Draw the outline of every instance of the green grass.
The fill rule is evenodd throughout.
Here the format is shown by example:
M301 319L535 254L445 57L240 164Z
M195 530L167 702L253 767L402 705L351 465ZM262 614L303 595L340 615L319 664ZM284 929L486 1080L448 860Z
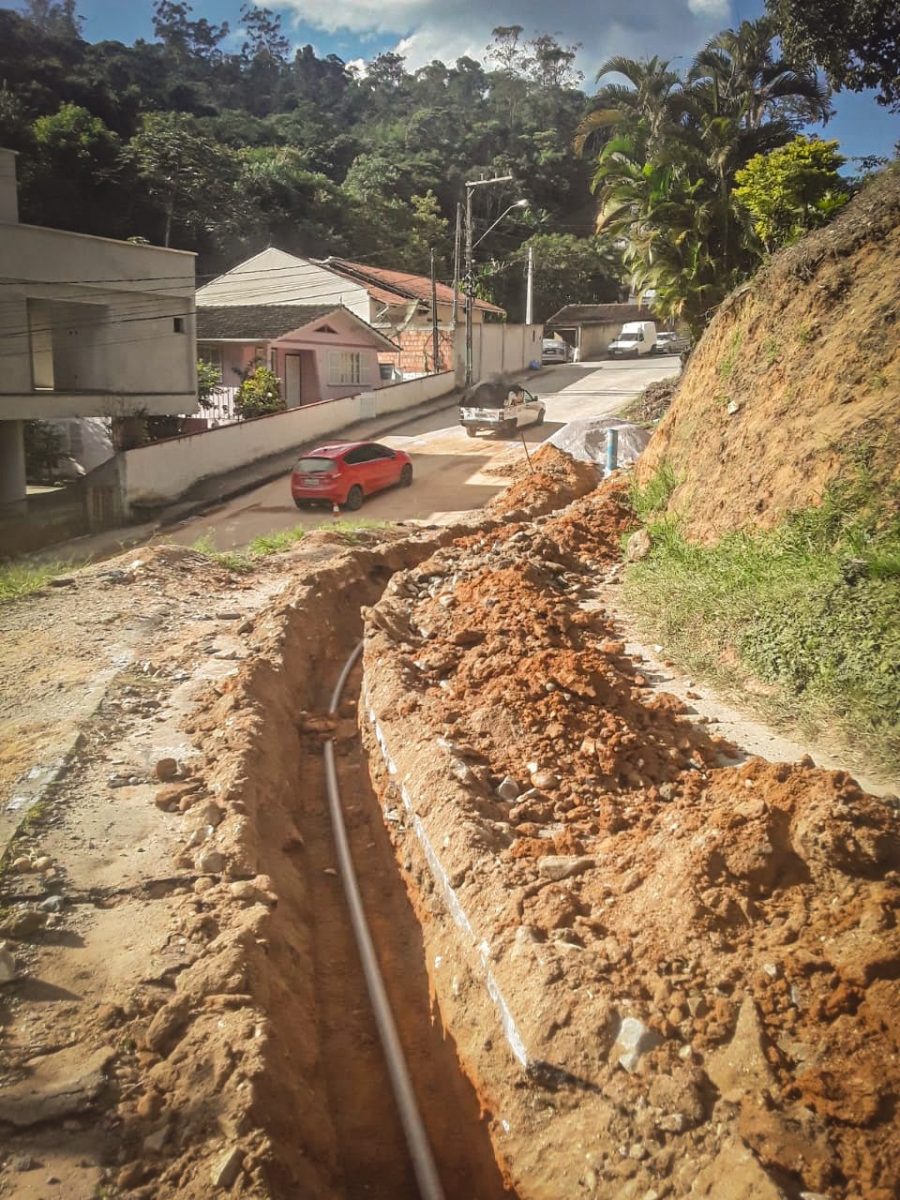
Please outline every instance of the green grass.
M742 331L738 329L732 333L727 350L718 363L717 370L720 379L726 381L731 378L739 356L742 342Z
M61 563L35 564L14 562L0 566L0 603L8 602L25 596L41 588L53 577L69 573L75 569L73 565Z
M331 524L325 523L318 528L327 528L343 536L349 544L356 544L362 540L361 535L367 532L389 529L395 523L388 521L381 521L363 518L356 518Z
M260 559L289 549L304 537L306 531L302 526L296 526L290 529L259 536L251 541L244 550L219 551L215 548L211 534L204 535L193 543L190 548L222 566L238 573L246 573L253 570L255 563Z
M247 553L252 557L262 557L289 549L302 539L307 531L301 526L296 526L290 529L259 536L251 541L247 548Z
M206 534L193 543L190 548L228 569L241 573L251 572L260 559L288 550L298 543L307 533L313 532L299 525L289 529L255 537L242 551L219 551L215 548L211 534ZM351 545L361 541L361 535L367 531L389 528L393 523L360 518L340 521L325 521L315 528L326 529L339 535Z
M896 499L877 486L863 463L827 491L820 506L795 513L772 531L729 534L713 547L687 542L675 518L663 514L659 499L670 489L671 473L661 473L636 495L635 509L647 521L653 544L649 557L627 568L624 599L637 613L643 626L690 670L755 694L767 693L769 710L782 711L809 728L824 722L837 726L854 747L864 751L869 763L895 769L900 763L900 528Z
M655 516L664 511L678 482L675 472L668 464L664 463L644 488L640 488L636 483L631 483L630 500L636 514L642 522L647 523Z
M190 548L229 570L239 573L247 573L253 569L253 561L244 554L234 551L220 551L216 550L210 534L206 534L196 540Z

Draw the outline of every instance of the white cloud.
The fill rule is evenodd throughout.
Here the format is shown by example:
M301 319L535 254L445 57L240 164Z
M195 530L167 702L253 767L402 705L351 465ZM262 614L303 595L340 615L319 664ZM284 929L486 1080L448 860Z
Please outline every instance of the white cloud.
M493 0L489 7L483 0L335 0L324 6L320 0L268 0L314 28L333 34L343 31L358 37L375 33L385 37L397 36L396 48L407 58L407 68L413 70L437 58L448 64L465 55L482 60L494 26L517 24L523 26L526 38L549 31L564 44L583 43L578 60L589 88L598 65L613 53L636 57L657 54L670 60L691 55L714 33L732 23L731 0L646 0L640 5L623 5L620 0L574 0L548 8L545 0Z
M714 19L718 21L727 20L730 14L730 7L729 0L687 0L690 11L701 17Z

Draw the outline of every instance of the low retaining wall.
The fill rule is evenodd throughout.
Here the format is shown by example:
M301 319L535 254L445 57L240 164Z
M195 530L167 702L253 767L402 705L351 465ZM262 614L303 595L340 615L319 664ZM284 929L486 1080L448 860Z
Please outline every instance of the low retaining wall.
M443 373L395 384L346 398L322 402L194 434L169 439L124 452L126 507L139 506L157 507L175 500L201 479L221 474L346 428L359 421L410 408L447 394L455 388L453 372Z

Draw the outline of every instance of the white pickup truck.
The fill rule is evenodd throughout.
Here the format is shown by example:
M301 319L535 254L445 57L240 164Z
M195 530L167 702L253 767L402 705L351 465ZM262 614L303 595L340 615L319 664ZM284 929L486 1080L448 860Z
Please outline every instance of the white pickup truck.
M517 430L532 424L543 424L546 408L545 404L519 384L502 381L483 381L468 389L464 395L459 410L459 420L469 437L474 437L478 432L487 431L501 437L514 435Z

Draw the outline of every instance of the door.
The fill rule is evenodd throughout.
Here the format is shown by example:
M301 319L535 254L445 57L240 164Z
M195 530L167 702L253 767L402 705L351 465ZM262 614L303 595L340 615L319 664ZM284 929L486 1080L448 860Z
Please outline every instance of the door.
M301 359L299 354L285 354L285 402L288 409L301 406Z
M399 469L397 465L395 452L390 448L380 444L373 444L373 457L370 465L373 483L373 490L380 490L391 486L398 481Z

